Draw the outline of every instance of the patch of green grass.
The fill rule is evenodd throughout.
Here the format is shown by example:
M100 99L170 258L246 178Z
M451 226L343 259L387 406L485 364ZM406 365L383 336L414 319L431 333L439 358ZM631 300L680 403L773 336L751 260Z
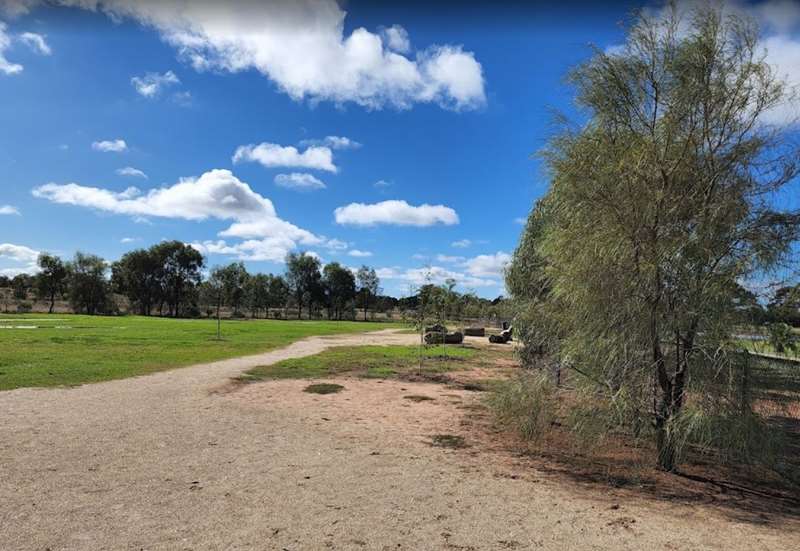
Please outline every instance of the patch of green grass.
M89 383L140 375L167 369L263 352L283 346L308 336L363 332L404 326L400 324L352 322L261 320L222 321L222 340L216 340L216 321L212 319L192 320L133 316L107 317L54 314L2 315L0 319L0 390L24 387L45 387Z
M318 384L314 384L307 386L304 390L304 392L318 394L328 394L337 393L343 390L344 386L337 384L323 383Z
M317 378L352 372L360 376L370 378L389 378L406 372L418 370L418 346L357 346L331 348L318 354L301 358L285 360L272 365L254 368L245 373L240 379L247 382L259 380ZM472 358L477 354L477 350L469 348L449 347L447 351L447 361L444 361L442 346L423 349L424 359L423 373L433 373L464 369L464 360Z

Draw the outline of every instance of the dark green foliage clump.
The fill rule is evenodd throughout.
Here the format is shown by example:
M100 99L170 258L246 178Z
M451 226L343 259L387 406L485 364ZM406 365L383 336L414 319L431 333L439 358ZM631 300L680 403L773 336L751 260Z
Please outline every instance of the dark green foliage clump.
M341 391L346 387L338 384L326 383L321 383L319 384L314 384L307 386L304 390L304 392L318 394L328 394L337 393Z

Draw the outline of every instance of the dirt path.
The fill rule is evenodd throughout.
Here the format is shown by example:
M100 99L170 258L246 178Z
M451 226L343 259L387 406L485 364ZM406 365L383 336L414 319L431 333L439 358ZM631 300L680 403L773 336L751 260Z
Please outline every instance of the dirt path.
M345 392L321 397L301 392L306 381L276 381L249 385L232 392L221 392L229 378L250 367L315 353L333 345L414 343L416 337L387 331L372 334L307 339L271 353L69 389L23 389L0 393L0 549L73 550L122 549L638 549L797 549L800 545L797 524L774 526L735 521L700 507L644 501L615 501L613 494L589 495L535 471L519 472L475 447L451 451L429 445L431 434L463 432L462 417L475 395L433 384L344 378ZM413 394L435 399L417 403L403 397Z

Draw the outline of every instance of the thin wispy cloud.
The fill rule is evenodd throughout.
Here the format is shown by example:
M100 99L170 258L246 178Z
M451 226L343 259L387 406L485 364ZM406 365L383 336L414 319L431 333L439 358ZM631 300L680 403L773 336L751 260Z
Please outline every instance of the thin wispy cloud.
M179 84L180 81L173 71L170 70L162 74L154 72L148 73L141 77L135 76L131 78L131 83L138 94L146 98L154 98L160 95L163 90L169 87Z
M305 173L291 173L289 174L279 174L275 176L274 181L278 186L299 191L308 191L320 189L326 189L326 184L311 174Z
M20 216L21 214L18 208L14 206L10 205L0 205L0 215L13 215Z
M148 176L142 171L133 167L128 166L128 167L121 168L116 170L115 173L121 176L148 179Z

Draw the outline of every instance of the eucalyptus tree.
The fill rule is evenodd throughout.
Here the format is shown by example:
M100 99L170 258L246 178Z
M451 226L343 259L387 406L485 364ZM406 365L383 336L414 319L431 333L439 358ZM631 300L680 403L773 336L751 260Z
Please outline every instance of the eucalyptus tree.
M322 279L325 289L327 305L329 310L329 318L334 319L341 320L344 312L352 302L356 295L356 290L355 277L351 271L336 262L326 264L323 270Z
M62 260L57 256L45 253L41 253L38 258L37 263L40 269L39 273L35 276L35 283L38 297L49 301L49 313L53 312L56 297L64 293L66 286L67 272L66 267Z
M658 15L639 14L630 28L625 45L610 52L599 51L569 77L589 121L554 137L543 154L551 176L551 187L537 209L533 210L507 279L510 291L543 313L538 323L532 314L533 335L543 342L553 341L558 355L581 372L616 404L626 403L627 413L652 421L661 469L675 470L680 421L690 385L706 381L735 366L737 354L730 354L736 284L780 264L797 238L800 214L780 209L772 198L798 175L798 150L787 140L785 127L771 125L772 115L791 98L790 90L766 62L754 22L713 7L700 7L684 15L674 8ZM722 386L711 385L697 396L714 398Z
M369 308L374 298L381 292L380 285L380 280L374 268L363 265L356 273L356 278L358 290L358 294L361 299L361 304L364 314L364 321L366 321Z
M311 317L312 303L319 294L321 277L320 270L320 259L304 252L299 253L289 253L286 258L286 281L297 303L298 310L297 319L301 319L303 304L308 305L309 318Z
M66 266L68 274L67 285L68 296L74 312L84 312L89 315L107 312L110 308L111 296L111 290L106 275L109 265L99 256L77 252L72 260Z

